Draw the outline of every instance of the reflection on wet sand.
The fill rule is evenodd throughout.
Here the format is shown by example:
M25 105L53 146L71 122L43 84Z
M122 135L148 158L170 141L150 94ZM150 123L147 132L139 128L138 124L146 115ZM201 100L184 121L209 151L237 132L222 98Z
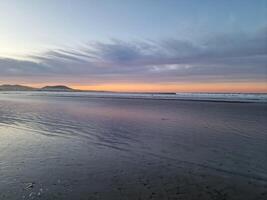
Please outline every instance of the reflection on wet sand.
M12 97L0 99L0 199L77 199L229 199L266 199L267 180L266 139L266 103L238 103L158 100L97 98L88 99L73 97L33 96L25 98L20 94L19 98Z

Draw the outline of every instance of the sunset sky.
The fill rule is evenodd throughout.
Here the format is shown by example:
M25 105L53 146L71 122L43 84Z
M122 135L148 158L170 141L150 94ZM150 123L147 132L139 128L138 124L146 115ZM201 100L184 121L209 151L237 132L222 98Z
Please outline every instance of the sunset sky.
M145 92L267 92L267 0L225 0L221 1L207 0L86 0L0 0L0 84L21 84L39 87L46 85L64 84L79 89Z

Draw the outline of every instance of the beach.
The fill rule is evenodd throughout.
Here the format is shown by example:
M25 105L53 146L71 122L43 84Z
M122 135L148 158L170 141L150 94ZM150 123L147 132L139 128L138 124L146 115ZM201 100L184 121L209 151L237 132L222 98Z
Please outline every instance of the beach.
M201 199L205 200L214 199L254 199L267 199L267 104L262 96L256 102L254 96L247 100L242 97L231 101L231 96L224 99L200 98L165 96L145 96L97 95L93 96L70 92L63 95L51 92L43 93L39 92L1 92L0 97L0 199L6 200L27 199L62 199L66 200L79 199L83 200L92 199L134 199Z

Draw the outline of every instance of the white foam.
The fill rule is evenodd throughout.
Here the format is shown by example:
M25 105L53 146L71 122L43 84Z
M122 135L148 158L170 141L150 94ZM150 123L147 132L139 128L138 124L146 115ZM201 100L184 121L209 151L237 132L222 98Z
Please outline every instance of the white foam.
M30 96L45 96L50 97L48 96L61 97L86 97L91 98L89 97L98 98L122 98L143 99L148 99L183 100L189 100L212 101L219 101L242 102L258 102L267 103L267 94L242 93L187 93L165 94L139 93L126 93L104 92L35 92L19 92L0 92L0 97L9 96L9 97L14 96L20 95L25 96L23 95Z

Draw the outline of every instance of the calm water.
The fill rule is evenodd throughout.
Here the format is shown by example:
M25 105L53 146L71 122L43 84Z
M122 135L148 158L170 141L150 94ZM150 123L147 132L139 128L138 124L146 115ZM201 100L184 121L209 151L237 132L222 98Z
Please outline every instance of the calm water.
M82 98L78 95L57 96L53 93L42 95L30 95L26 93L18 94L0 94L0 199L177 199L267 199L267 103L239 103L192 101L140 99L102 98Z

